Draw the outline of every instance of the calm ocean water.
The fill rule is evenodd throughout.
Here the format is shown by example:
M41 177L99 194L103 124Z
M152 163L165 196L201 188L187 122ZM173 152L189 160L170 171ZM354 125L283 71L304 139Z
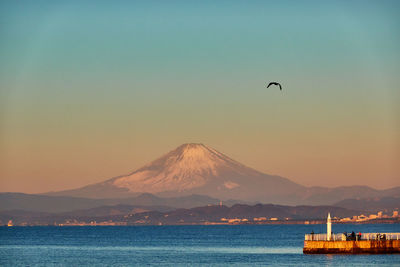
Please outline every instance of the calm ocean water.
M0 266L84 266L88 265L103 266L142 266L146 265L169 266L197 266L201 265L218 266L232 265L237 266L292 266L296 265L335 266L400 266L400 255L302 255L304 233L317 232L325 232L326 225L242 225L240 226L155 226L119 227L0 227ZM400 232L400 224L373 224L371 225L333 225L334 232L354 231L369 232Z

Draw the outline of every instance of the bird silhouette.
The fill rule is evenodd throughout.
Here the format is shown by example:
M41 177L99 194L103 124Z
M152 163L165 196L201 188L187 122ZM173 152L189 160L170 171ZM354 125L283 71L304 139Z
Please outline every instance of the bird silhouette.
M268 88L272 85L280 86L279 87L281 91L282 89L282 87L280 83L276 82L270 82L267 87Z

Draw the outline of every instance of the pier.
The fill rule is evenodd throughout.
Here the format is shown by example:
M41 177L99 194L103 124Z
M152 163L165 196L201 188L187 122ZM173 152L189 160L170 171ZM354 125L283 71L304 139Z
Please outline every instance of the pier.
M400 253L400 233L354 233L349 234L345 233L339 234L333 234L331 230L331 221L330 214L328 214L327 225L327 234L315 234L313 233L305 235L303 251L304 254L387 254Z

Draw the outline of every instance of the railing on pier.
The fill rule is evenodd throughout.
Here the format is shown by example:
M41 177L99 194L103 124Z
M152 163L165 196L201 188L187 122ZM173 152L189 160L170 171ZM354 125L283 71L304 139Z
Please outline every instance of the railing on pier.
M400 240L400 233L365 233L361 234L361 237L357 232L354 237L353 235L352 237L350 233L347 233L347 237L344 233L339 233L341 234L331 234L331 238L330 241L337 241L356 240L354 241L363 240ZM328 241L327 238L327 234L305 234L305 241Z
M305 234L305 240L308 241L327 241L327 234ZM342 241L342 235L344 234L331 234L331 240L334 241Z

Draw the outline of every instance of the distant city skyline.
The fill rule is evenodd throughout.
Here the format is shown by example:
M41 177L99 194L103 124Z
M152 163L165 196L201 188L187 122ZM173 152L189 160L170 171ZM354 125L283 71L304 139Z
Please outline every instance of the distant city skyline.
M130 172L185 143L203 143L250 167L265 173L279 175L305 186L328 186L365 185L380 189L400 186L400 48L400 34L399 1L264 1L130 1L56 1L1 1L0 9L0 191L36 193L76 188ZM265 86L271 81L281 82L283 89Z

